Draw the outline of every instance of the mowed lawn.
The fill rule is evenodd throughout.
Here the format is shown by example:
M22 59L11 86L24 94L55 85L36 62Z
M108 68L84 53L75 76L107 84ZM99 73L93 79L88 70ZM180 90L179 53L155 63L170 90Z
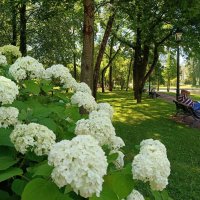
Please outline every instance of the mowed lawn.
M139 145L142 140L150 138L157 139L161 141L166 146L167 150L168 158L171 164L171 174L169 178L169 184L167 189L171 197L175 200L200 200L200 129L191 128L173 121L172 117L175 113L175 104L159 99L151 99L144 95L143 100L141 104L137 104L135 100L133 100L133 91L115 91L111 93L98 93L98 102L109 102L114 108L115 112L113 122L117 134L124 139L126 145L123 149L126 155L125 160L128 161L132 161L133 157L138 151L135 145Z

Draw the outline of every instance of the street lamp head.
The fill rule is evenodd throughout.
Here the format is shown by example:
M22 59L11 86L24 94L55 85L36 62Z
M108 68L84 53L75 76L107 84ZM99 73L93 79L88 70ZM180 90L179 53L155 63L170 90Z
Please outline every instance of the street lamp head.
M181 41L182 35L183 34L181 30L179 29L177 29L175 33L175 38L177 42Z

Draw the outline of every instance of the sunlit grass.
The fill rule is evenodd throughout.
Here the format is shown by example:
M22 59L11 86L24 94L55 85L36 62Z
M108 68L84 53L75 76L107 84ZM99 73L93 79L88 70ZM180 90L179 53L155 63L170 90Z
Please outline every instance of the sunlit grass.
M114 107L115 111L113 122L117 135L121 136L126 143L126 147L123 149L126 155L125 160L127 162L132 160L134 156L139 151L134 147L137 145L144 139L151 138L158 139L166 146L168 157L171 163L171 174L169 178L169 184L167 189L175 200L196 200L200 199L200 185L199 187L200 179L200 130L198 129L190 128L185 125L179 124L172 120L172 117L175 113L175 105L164 101L160 99L151 99L146 95L144 95L143 100L141 104L137 104L133 97L132 91L128 92L122 91L115 91L111 93L98 94L99 101L111 103L110 104ZM192 96L197 99L200 99L198 96Z

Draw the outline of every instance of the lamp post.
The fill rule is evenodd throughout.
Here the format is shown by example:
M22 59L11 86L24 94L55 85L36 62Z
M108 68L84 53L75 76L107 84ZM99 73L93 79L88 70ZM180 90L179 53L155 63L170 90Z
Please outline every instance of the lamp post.
M158 66L158 76L157 80L158 78L157 83L157 91L159 91L160 84L161 72L164 68L164 66L160 66L159 68Z
M180 58L179 51L179 44L181 40L182 34L182 30L181 32L178 28L175 34L175 38L177 42L177 78L176 93L176 100L178 100L178 97L180 93L180 69L179 56Z

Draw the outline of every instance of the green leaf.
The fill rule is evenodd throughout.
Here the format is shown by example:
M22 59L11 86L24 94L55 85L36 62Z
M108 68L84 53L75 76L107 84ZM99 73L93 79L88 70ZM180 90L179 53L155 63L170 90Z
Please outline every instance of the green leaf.
M53 119L49 118L43 118L41 119L40 120L39 118L38 123L47 127L53 131L54 132L56 132L57 128L57 124L55 123Z
M12 147L15 146L11 143L10 139L10 135L12 131L12 129L8 128L4 129L6 128L0 128L0 146L8 146Z
M90 200L120 200L128 196L134 188L134 182L132 178L132 175L130 165L127 165L125 168L119 171L115 171L108 175L104 177L104 180L103 189L100 195L100 197L92 197L88 199Z
M59 118L64 119L68 117L68 113L65 108L64 106L58 105L57 106L54 102L54 104L49 104L48 107L52 112L53 113L57 114Z
M20 168L16 168L12 167L14 168L10 168L4 171L0 171L0 182L1 182L10 178L18 175L22 175L23 173L23 172Z
M119 198L120 200L126 197L130 194L134 187L134 182L132 176L132 174L127 174L122 172L124 171L118 171L116 172L111 173L113 174L108 175L105 177L105 181L109 186L115 193Z
M20 110L25 109L26 111L27 107L27 106L24 101L19 101L15 100L12 104L12 106L18 108Z
M4 170L7 169L12 166L16 163L19 161L15 159L12 158L14 157L8 156L0 156L0 170Z
M62 100L66 102L69 102L69 100L67 96L67 94L59 92L54 92L54 94L55 96L60 98Z
M0 200L7 200L9 197L9 193L5 191L1 190L0 191Z
M53 183L51 181L40 178L35 178L37 179L34 179L27 184L22 194L22 200L73 200L66 194L62 194L59 190L57 186Z
M28 112L25 111L27 110L22 109L20 113L19 114L18 119L22 121L27 119L28 117Z
M163 200L172 200L172 197L171 199L167 191L167 190L164 190L160 192L162 199Z
M9 156L16 157L17 152L14 147L2 146L0 146L0 156Z
M53 167L48 165L47 162L48 161L45 161L31 168L28 168L28 171L32 173L33 173L33 177L37 176L41 176L48 177L50 176L53 169Z
M53 85L48 82L47 83L43 83L41 87L42 90L46 93L51 92L49 91L53 90Z
M163 200L161 195L160 192L156 191L152 191L153 197L154 195L155 200Z
M103 189L101 193L100 192L100 197L98 197L94 196L89 198L89 200L122 200L120 199L119 199L114 191L110 188L108 184L104 182L103 187Z
M11 187L13 192L14 192L18 195L21 196L22 193L27 183L26 181L19 179L15 179L13 182Z
M24 83L26 88L25 89L26 92L31 93L35 95L38 95L40 92L40 86L32 80L25 80Z
M46 157L45 155L43 156L37 156L34 152L30 151L29 151L25 154L25 158L32 161L38 162L38 163L43 161Z

